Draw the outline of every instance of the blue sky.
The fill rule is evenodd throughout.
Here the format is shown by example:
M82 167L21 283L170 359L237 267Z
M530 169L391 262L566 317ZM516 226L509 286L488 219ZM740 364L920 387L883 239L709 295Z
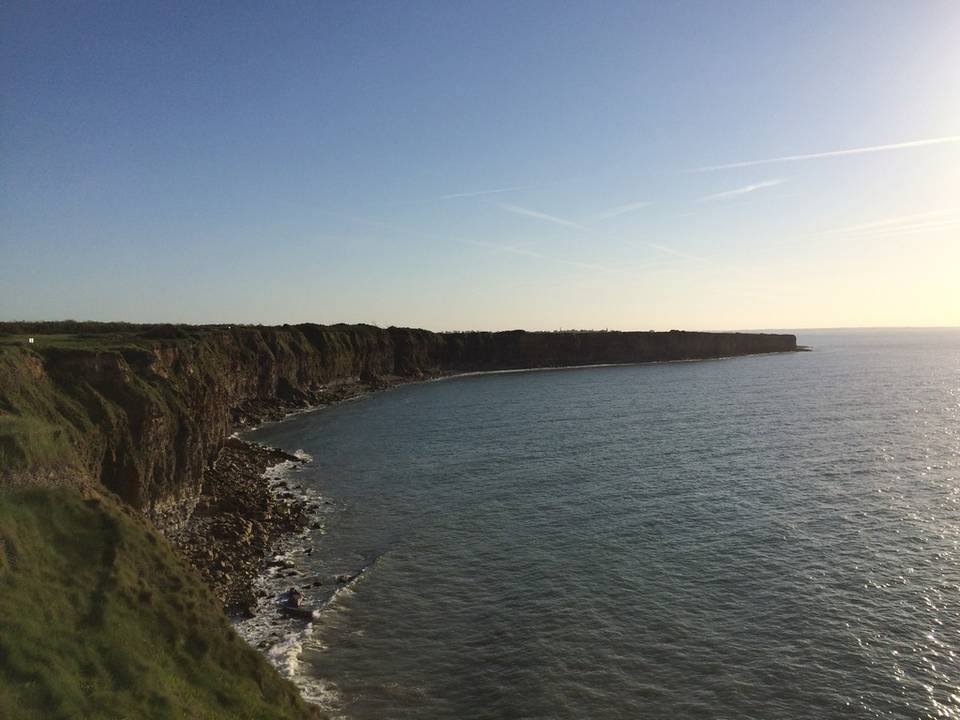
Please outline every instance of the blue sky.
M2 319L108 319L199 322L366 322L446 329L560 328L725 329L960 324L960 3L947 2L405 3L48 4L8 4L0 10L0 313Z

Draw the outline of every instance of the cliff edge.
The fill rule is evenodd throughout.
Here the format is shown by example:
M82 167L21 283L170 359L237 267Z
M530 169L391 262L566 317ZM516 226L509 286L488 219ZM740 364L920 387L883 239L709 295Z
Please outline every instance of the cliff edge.
M794 335L690 332L484 332L438 333L407 328L310 324L277 327L231 326L146 326L88 323L0 323L0 480L55 478L63 467L107 489L169 534L182 526L199 498L202 475L234 429L284 410L325 403L362 388L464 372L711 358L797 350Z

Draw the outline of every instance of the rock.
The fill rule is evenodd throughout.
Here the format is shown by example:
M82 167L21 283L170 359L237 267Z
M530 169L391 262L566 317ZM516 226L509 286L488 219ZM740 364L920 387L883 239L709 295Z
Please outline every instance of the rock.
M248 619L252 618L256 615L257 601L252 593L248 593L241 597L241 602L237 605L242 616Z
M285 607L290 608L298 608L302 606L305 598L302 592L295 587L292 587L285 593L284 602Z

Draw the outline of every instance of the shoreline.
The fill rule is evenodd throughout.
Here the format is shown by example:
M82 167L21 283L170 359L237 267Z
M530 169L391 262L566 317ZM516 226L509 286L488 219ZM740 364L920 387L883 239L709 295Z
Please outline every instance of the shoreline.
M212 466L204 472L202 491L196 507L184 529L171 539L173 545L199 572L204 582L223 604L228 615L248 613L255 604L251 589L266 557L283 538L308 524L313 508L309 502L287 491L286 487L269 483L268 474L273 468L304 463L304 459L284 451L231 437L221 450Z
M0 439L0 484L52 493L76 491L107 508L108 519L119 513L137 520L131 532L145 541L157 530L176 565L169 587L154 579L163 599L180 607L179 589L190 585L217 619L195 627L198 642L222 650L225 658L247 657L263 683L298 707L305 696L284 684L270 663L247 642L226 646L235 634L215 631L233 619L263 611L264 617L276 621L283 588L255 584L273 562L276 580L300 584L315 573L343 572L302 593L287 591L287 611L323 606L323 599L342 584L350 584L362 567L315 570L306 563L298 577L285 557L270 558L277 548L304 544L297 532L308 532L319 545L322 532L307 528L323 516L324 505L300 490L322 492L325 478L313 471L305 488L281 474L295 471L306 458L243 440L242 431L405 384L509 371L526 372L711 359L796 350L795 336L688 332L497 332L433 333L417 329L360 325L210 326L140 326L87 323L21 324L6 324L0 343L4 427ZM77 568L85 572L110 572L118 556L125 562L141 562L139 547L123 545L121 553L91 552ZM176 659L183 650L174 635L153 632L158 659ZM152 604L137 608L147 622L164 623ZM32 609L38 593L24 594L14 600ZM199 692L204 686L188 674L183 681ZM94 538L105 548L115 547L112 536ZM54 543L59 558L71 548ZM248 674L236 682L258 681Z
M276 486L270 483L268 475L272 469L284 464L310 462L288 450L270 447L243 439L243 435L264 426L347 402L358 401L377 393L407 385L495 375L712 361L799 352L799 349L764 353L748 353L717 357L650 361L631 363L605 363L443 373L410 377L392 375L350 379L325 386L318 391L321 402L299 403L295 400L267 399L252 401L235 410L235 426L211 466L204 471L200 499L185 528L173 538L174 546L190 561L223 604L228 615L235 617L251 617L257 605L253 590L256 579L270 569L269 559L281 541L312 525L319 507L314 500L297 497L282 479Z
M339 578L309 578L296 569L291 557L313 552L306 539L311 530L323 529L321 514L327 503L318 492L302 489L290 476L312 459L301 451L265 446L242 436L262 427L403 386L491 375L724 360L794 351L630 363L611 363L436 374L429 377L379 377L357 378L320 389L325 401L300 405L286 401L260 401L243 409L241 422L235 427L212 466L205 472L201 499L184 532L174 542L176 549L189 560L224 605L224 610L250 645L264 654L287 679L302 681L298 685L306 701L319 702L329 699L329 690L321 685L307 688L296 672L301 644L322 612L359 574L341 583ZM291 591L319 589L327 597L313 607L288 611L284 600Z
M271 558L283 542L316 524L322 499L306 495L291 487L287 479L281 476L272 481L279 468L300 466L311 461L308 456L244 439L243 435L269 423L280 422L298 415L357 400L404 383L402 378L370 378L367 382L357 379L332 384L317 391L323 402L299 404L295 401L272 399L248 403L234 412L237 421L214 461L203 473L200 495L188 521L170 540L174 547L200 574L204 582L223 604L226 614L233 619L252 618L261 598L256 595L256 581L271 569Z

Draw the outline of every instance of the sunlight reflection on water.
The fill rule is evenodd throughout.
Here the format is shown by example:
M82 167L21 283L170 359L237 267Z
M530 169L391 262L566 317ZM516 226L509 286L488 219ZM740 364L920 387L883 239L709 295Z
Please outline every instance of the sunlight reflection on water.
M960 331L873 331L800 336L815 352L730 360L468 378L406 387L260 429L254 438L288 448L304 448L316 458L296 479L336 503L313 555L296 557L304 574L327 577L374 563L361 584L320 619L303 645L299 673L336 689L329 706L349 718L636 718L960 717L960 570L957 565L960 530Z

